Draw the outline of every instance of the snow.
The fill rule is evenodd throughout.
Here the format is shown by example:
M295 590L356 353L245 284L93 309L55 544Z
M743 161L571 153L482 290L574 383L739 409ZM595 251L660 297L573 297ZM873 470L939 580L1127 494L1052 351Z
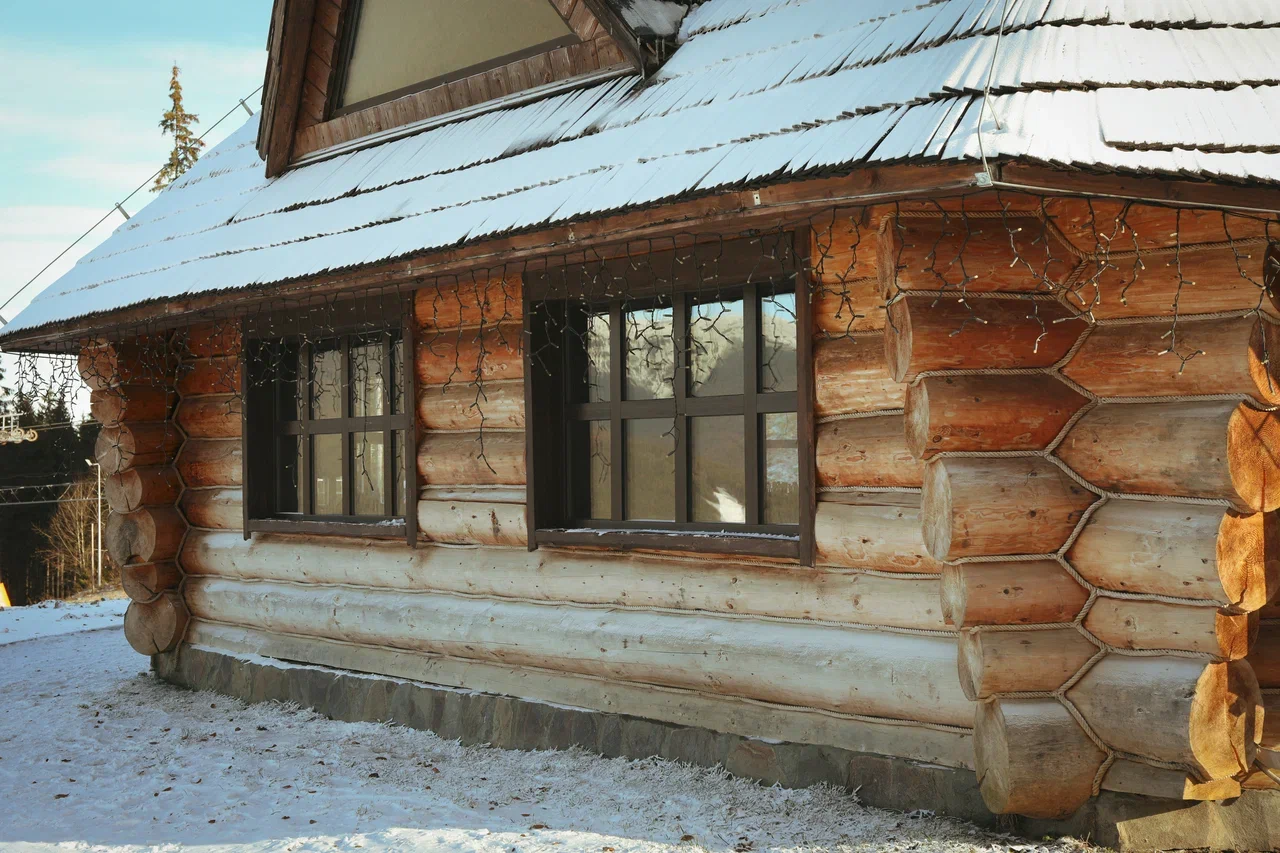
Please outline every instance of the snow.
M381 725L337 723L297 707L274 704L247 706L222 696L180 690L155 679L117 631L98 631L0 647L0 792L7 822L0 823L0 847L25 851L177 849L272 851L352 850L525 851L628 853L635 851L855 850L976 851L1008 850L1010 839L985 834L967 825L922 814L908 816L863 808L850 795L823 788L789 792L658 760L607 760L577 751L528 753L462 746L423 732ZM1075 842L1017 843L1020 850L1081 850Z
M128 599L102 601L90 604L65 604L59 601L49 601L26 607L0 608L0 646L46 637L86 631L92 631L121 626Z

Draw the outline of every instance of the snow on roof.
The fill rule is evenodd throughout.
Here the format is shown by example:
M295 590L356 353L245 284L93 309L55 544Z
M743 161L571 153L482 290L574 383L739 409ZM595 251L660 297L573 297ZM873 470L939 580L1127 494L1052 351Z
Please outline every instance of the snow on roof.
M135 304L209 291L266 285L724 188L860 165L1018 157L1053 164L1198 178L1280 182L1280 71L1272 56L1280 5L1268 0L772 0L709 0L687 12L674 56L650 81L625 78L433 128L301 167L268 182L254 146L257 118L251 120L45 291L4 330L4 335ZM990 79L992 97L979 135L982 94ZM1000 15L1008 2L1007 26L1000 39Z

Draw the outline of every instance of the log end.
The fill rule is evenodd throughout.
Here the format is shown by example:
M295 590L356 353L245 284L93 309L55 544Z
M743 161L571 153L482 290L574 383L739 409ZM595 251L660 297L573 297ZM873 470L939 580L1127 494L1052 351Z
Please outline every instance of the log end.
M148 603L132 602L126 612L124 625L126 638L132 648L140 654L150 656L171 651L182 641L190 620L189 612L181 597L176 592L165 592L153 601Z
M1243 514L1228 510L1220 523L1216 545L1218 573L1231 610L1248 613L1260 610L1275 598L1280 589L1280 516L1276 513L1261 513Z
M1198 679L1190 712L1189 729L1191 753L1206 775L1205 781L1234 777L1251 770L1263 732L1264 715L1261 690L1252 667L1246 660L1209 664Z
M915 459L926 459L930 454L930 427L928 382L921 382L908 388L906 395L904 425L907 448Z
M1254 324L1249 343L1249 370L1257 390L1256 396L1263 402L1273 405L1280 404L1280 325L1260 318Z
M121 569L122 586L126 594L135 602L145 604L153 602L166 592L176 589L181 579L181 575L175 563L171 562L127 565Z
M951 484L945 461L935 460L925 465L922 493L921 521L924 541L929 554L936 560L944 561L950 558L953 537Z
M907 300L902 299L887 305L887 322L883 332L885 348L885 363L890 375L897 382L905 382L910 372L912 345L913 347L911 320Z
M880 297L887 300L899 292L898 278L899 264L903 246L901 235L896 226L898 220L894 217L887 217L880 222L877 246L877 271Z
M1280 508L1280 418L1275 413L1258 411L1243 403L1233 412L1228 424L1227 448L1230 476L1233 488L1244 508L1257 512L1269 512Z

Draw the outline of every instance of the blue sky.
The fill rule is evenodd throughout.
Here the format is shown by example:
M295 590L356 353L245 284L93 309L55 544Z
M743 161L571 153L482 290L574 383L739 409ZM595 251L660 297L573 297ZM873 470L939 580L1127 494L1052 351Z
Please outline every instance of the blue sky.
M219 0L210 4L163 0L0 0L0 143L0 303L164 162L170 146L156 126L167 105L168 72L175 59L181 68L186 108L200 116L200 133L262 83L271 0ZM2 313L7 318L121 223L121 218L116 214ZM241 110L207 138L215 144L248 118ZM132 214L154 197L144 190L125 206ZM257 95L249 104L258 109Z

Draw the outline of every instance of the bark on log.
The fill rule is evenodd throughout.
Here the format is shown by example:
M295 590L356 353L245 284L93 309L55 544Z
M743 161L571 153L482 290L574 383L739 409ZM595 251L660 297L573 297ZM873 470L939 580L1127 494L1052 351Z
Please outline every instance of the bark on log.
M423 386L437 386L456 383L465 385L476 381L517 380L523 378L522 330L519 324L506 324L487 328L424 334L417 343L415 358L418 382Z
M1103 781L1102 787L1106 790L1164 799L1196 801L1219 801L1241 796L1241 783L1233 778L1200 782L1183 773L1123 759L1119 759L1112 765Z
M1061 819L1072 814L1090 799L1094 780L1106 757L1061 703L1051 699L1003 699L978 705L975 718L975 756L981 794L989 809L996 814L1018 814L1034 818Z
M1057 232L1035 216L1015 215L999 218L972 218L960 213L942 217L899 218L888 222L880 235L878 264L882 295L891 296L902 290L944 290L973 293L1001 291L1051 293L1062 287L1079 261Z
M901 382L912 382L920 373L937 370L995 368L1048 368L1064 357L1087 327L1083 320L1069 319L1070 313L1058 303L972 298L961 304L952 294L943 297L919 296L903 298L891 305L885 332L886 359L891 376Z
M526 481L525 466L525 438L523 433L484 432L476 432L455 434L427 433L423 436L417 457L419 473L425 485L524 485Z
M1097 654L1099 648L1073 627L1035 631L966 631L961 634L958 668L962 688L969 699L979 700L1003 693L1055 691L1061 687Z
M165 464L172 461L183 439L177 428L170 422L129 424L116 427L104 427L100 432L95 444L95 456L102 468L103 474L109 476L132 468Z
M434 285L419 289L415 295L415 315L420 327L427 332L427 338L434 330L449 330L508 322L519 324L523 317L523 283L520 274L504 276L499 272L492 276L482 271L455 279L438 279Z
M431 541L452 544L473 544L518 547L528 545L524 506L517 504L420 501L418 505L419 531Z
M932 377L908 388L905 406L907 446L916 458L928 459L940 452L1042 450L1058 435L1073 415L1087 403L1087 399L1054 377L1046 374L1022 377L988 376Z
M147 507L128 514L111 513L104 530L104 544L116 565L121 566L131 563L154 563L170 561L176 558L187 528L186 522L175 507Z
M124 423L161 422L167 419L171 405L176 399L172 393L162 388L145 385L120 385L108 389L92 391L90 395L90 409L92 417L104 426L117 427Z
M180 341L175 344L182 350L184 355L190 358L209 358L221 356L238 356L242 350L241 332L238 321L231 320L224 322L205 324L190 327Z
M242 360L237 356L219 356L221 357L204 358L186 362L181 366L176 384L177 391L185 398L216 394L238 394L241 387L241 374Z
M889 374L882 342L877 336L861 336L849 338L818 339L814 342L815 412L819 417L898 409L903 409L907 387L893 379Z
M553 608L521 602L482 600L427 593L384 592L361 589L305 588L283 584L188 578L184 589L194 616L271 631L516 666L525 666L840 712L899 718L905 715L927 722L964 726L972 719L973 709L954 680L956 649L952 638L884 633L796 623L642 611Z
M181 573L174 562L126 565L120 569L123 590L133 601L146 604L154 601L163 593L177 588L181 580Z
M542 548L532 553L523 548L452 548L427 544L414 550L393 542L350 539L322 540L264 534L246 542L240 533L192 531L185 542L181 560L187 574L302 584L351 585L395 591L435 591L452 594L624 608L651 608L772 617L852 625L865 625L945 631L939 612L936 580L894 577L780 564L745 564L731 560L675 559L633 554L608 556L568 549Z
M218 486L242 486L242 452L240 439L199 439L187 441L176 462L177 469L187 488L202 488Z
M242 430L242 402L237 395L214 395L184 400L179 404L175 419L191 439L239 438Z
M191 527L216 530L241 530L243 523L242 489L236 488L216 488L188 489L183 493L180 506Z
M1258 636L1247 658L1262 688L1267 689L1280 688L1280 622L1267 619L1260 624Z
M1280 326L1252 317L1209 320L1180 320L1177 325L1176 350L1171 352L1171 321L1095 328L1063 373L1100 397L1139 397L1247 394L1268 405L1280 404L1280 356L1280 330Z
M917 500L917 506L898 506L848 505L824 502L818 502L815 523L815 537L818 565L907 573L939 573L943 566L928 554L922 539L918 495L903 495Z
M1127 600L1099 597L1085 619L1085 627L1101 640L1118 649L1177 650L1203 653L1227 660L1239 660L1246 656L1258 632L1258 614L1227 614L1214 607L1199 607L1168 604L1160 602Z
M957 458L935 459L926 465L923 491L922 514L924 540L933 558L948 562L962 558L1018 554L1053 554L1067 541L1086 509L1097 499L1084 489L1053 464L1039 457L1004 459L977 459Z
M1147 404L1105 404L1089 412L1075 425L1055 453L1083 477L1101 488L1126 493L1226 499L1243 512L1271 511L1280 507L1280 417L1231 402L1187 402Z
M150 656L170 651L181 642L190 620L190 615L182 597L175 592L166 592L150 603L131 602L125 614L124 627L125 636L131 647L140 654Z
M177 501L182 487L176 471L171 465L134 468L106 477L103 484L104 495L111 510L116 513L129 513L146 506L172 505Z
M1280 590L1280 517L1273 513L1239 514L1216 507L1120 500L1099 507L1067 555L1073 567L1090 582L1103 589L1124 592L1147 593L1216 602L1238 613L1261 610Z
M1205 781L1232 777L1251 768L1262 729L1261 696L1256 677L1247 662L1209 663L1177 657L1131 657L1112 655L1097 663L1067 694L1104 743L1117 750L1190 767Z
M490 381L477 386L468 382L460 382L445 386L421 388L418 411L423 426L430 430L476 430L482 428L523 429L525 425L524 388L522 381Z
M900 414L823 423L818 426L816 449L817 482L820 487L920 487L923 475L922 463L914 458L906 446L903 418Z
M1065 623L1072 622L1088 600L1089 594L1057 561L1043 561L974 563L943 567L941 597L943 616L949 624L961 628L983 625L1019 625Z
M885 299L880 294L880 285L876 276L843 282L820 283L813 286L813 317L817 333L835 338L853 334L882 331L887 321Z

